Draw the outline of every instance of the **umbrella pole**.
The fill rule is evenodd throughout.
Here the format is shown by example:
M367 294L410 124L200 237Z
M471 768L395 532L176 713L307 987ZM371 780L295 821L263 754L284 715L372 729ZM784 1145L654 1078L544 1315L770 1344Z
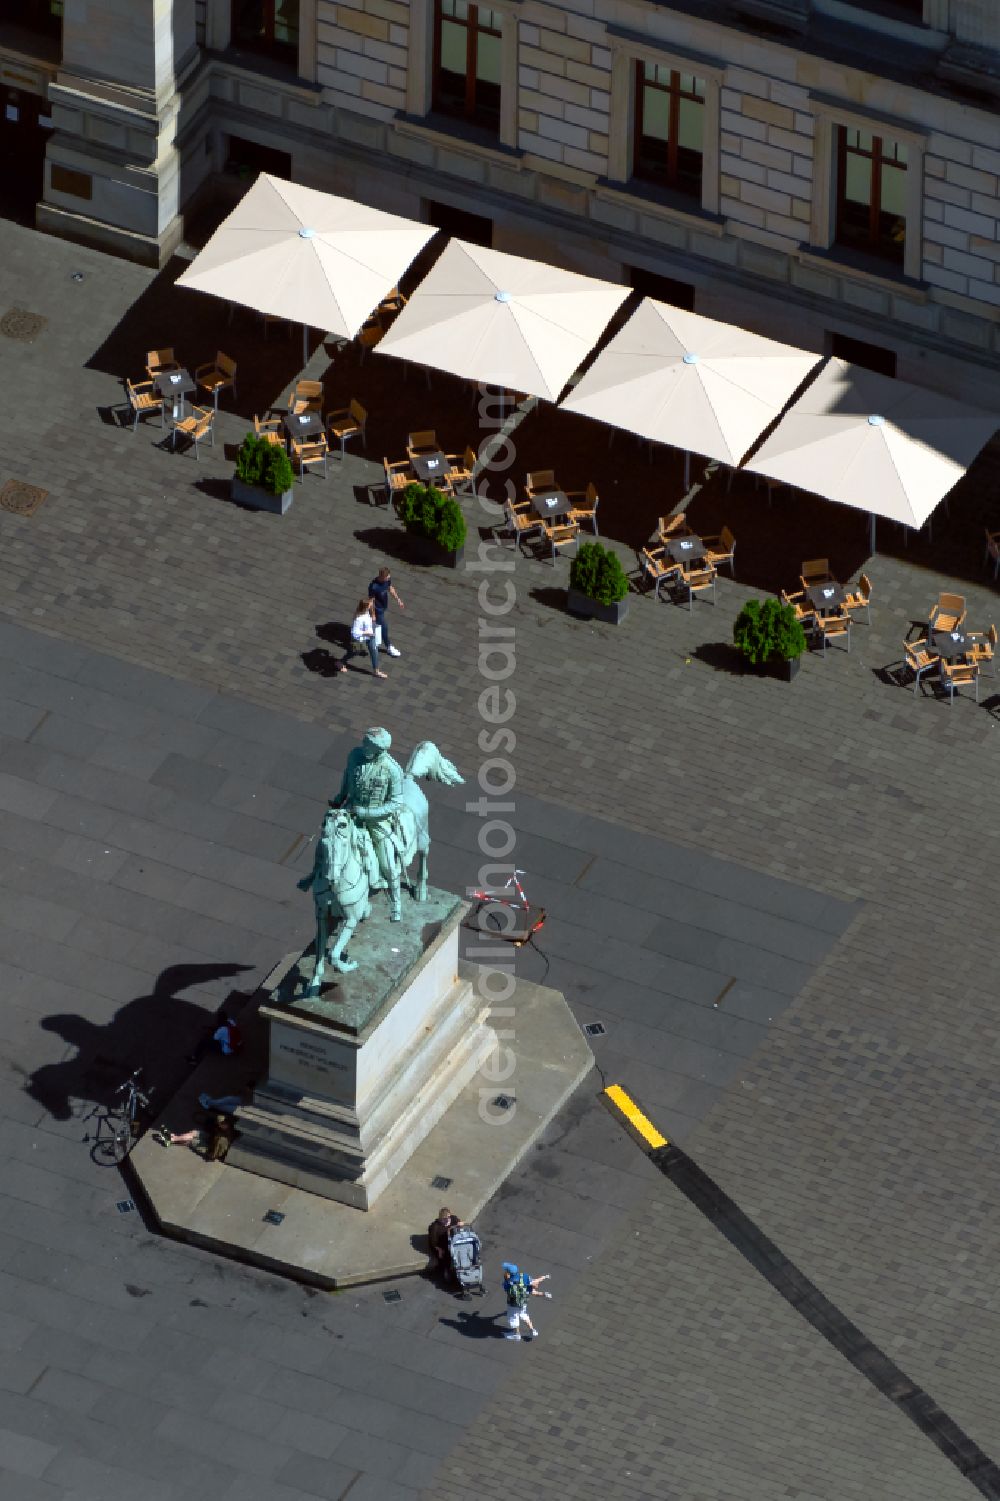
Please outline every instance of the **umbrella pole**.
M685 451L684 472L684 486L685 492L690 488L690 451Z
M876 549L876 517L874 511L870 515L870 554L874 556Z
M308 340L309 330L307 325L303 324L303 349L302 360L303 370L308 363L309 355Z

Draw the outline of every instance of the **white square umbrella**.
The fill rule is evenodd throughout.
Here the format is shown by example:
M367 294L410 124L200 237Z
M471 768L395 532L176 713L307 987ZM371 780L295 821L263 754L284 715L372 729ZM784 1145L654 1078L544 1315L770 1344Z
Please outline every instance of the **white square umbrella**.
M745 468L871 514L873 545L875 515L919 529L1000 426L996 415L939 394L832 358L801 397L795 402Z
M204 292L346 338L352 338L436 231L431 227L350 200L262 174L179 279L177 285Z
M777 416L818 361L818 356L738 328L647 298L599 356L561 406L646 438L700 453L734 467Z
M375 350L378 355L392 355L498 387L521 391L554 401L628 294L628 289L512 255L452 239Z

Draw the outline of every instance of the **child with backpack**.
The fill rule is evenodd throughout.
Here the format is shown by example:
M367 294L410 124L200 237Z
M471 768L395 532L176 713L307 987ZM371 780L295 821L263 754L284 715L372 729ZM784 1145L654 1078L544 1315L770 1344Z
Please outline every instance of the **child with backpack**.
M525 1324L530 1338L538 1338L538 1332L533 1325L527 1311L527 1303L530 1296L552 1297L550 1293L540 1290L540 1284L549 1279L549 1274L533 1278L512 1263L503 1263L503 1286L507 1305L508 1329L505 1338L513 1340L522 1340L520 1326Z

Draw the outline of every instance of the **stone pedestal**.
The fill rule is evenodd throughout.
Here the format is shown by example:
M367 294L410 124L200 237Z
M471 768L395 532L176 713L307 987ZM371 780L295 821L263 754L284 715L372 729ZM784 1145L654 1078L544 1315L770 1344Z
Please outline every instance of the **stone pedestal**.
M386 902L375 900L371 917L359 927L348 949L359 968L345 976L326 971L330 982L316 998L302 994L313 973L312 950L280 967L268 981L269 993L259 1009L269 1028L267 1079L256 1087L252 1103L237 1112L238 1138L227 1159L233 1166L367 1211L497 1047L497 1036L486 1020L487 1010L467 979L459 977L458 932L467 906L454 896L431 887L426 902L418 905L404 895L403 922L390 924Z

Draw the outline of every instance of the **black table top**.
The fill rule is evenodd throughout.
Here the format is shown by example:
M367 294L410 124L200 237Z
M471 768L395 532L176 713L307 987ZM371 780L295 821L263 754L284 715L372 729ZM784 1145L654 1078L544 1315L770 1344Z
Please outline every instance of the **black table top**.
M706 556L704 542L696 535L686 535L670 539L665 544L665 550L674 562L684 565L703 560Z
M572 508L572 504L565 492L557 488L549 488L534 493L531 497L532 504L536 513L544 520L555 520L566 516Z
M953 660L964 655L971 650L972 646L965 631L960 629L953 632L934 632L931 637L931 648L936 655L947 660Z
M417 454L411 461L411 466L418 479L425 484L432 484L439 487L444 484L449 467L446 455L440 451Z
M194 391L196 387L195 383L189 372L183 368L175 371L161 373L154 378L154 384L160 396L164 398L174 397L179 398Z
M833 579L807 586L805 593L816 610L822 613L828 613L840 609L847 597L845 589Z
M298 441L314 438L324 431L324 423L320 413L314 411L300 414L286 413L283 420L286 431L290 438Z

